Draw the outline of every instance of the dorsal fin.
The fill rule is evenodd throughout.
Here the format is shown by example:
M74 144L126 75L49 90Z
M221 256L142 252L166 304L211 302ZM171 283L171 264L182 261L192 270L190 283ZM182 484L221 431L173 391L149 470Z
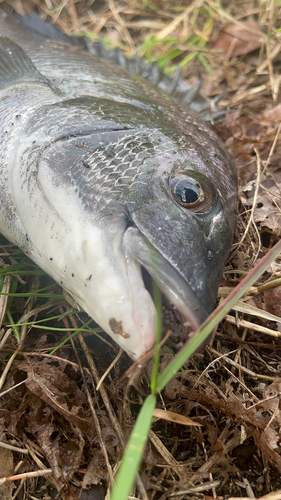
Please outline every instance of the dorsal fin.
M24 17L17 15L16 18L20 24L32 31L36 34L41 36L46 39L54 40L72 45L87 50L87 46L84 40L84 37L77 37L69 36L64 33L57 27L49 22L42 20L38 14L35 13L30 16Z
M76 37L67 35L63 33L55 26L46 21L43 21L36 13L30 16L25 18L18 15L17 18L20 23L27 28L37 34L49 39L66 43L88 51L92 54L98 57L109 61L114 64L124 67L130 72L138 75L157 86L173 97L183 105L198 112L206 121L218 121L225 114L225 110L218 110L215 105L215 101L208 99L198 92L198 88L191 87L184 82L180 77L180 69L177 70L174 78L164 74L159 68L158 63L149 64L140 58L138 54L132 57L125 57L119 48L107 50L102 40L95 41L94 43L86 37Z

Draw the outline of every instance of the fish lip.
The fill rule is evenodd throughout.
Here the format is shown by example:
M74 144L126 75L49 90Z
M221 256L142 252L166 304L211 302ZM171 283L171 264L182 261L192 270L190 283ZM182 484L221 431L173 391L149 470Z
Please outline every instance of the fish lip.
M171 265L152 245L136 226L129 226L126 230L123 236L122 247L126 260L135 259L145 269L156 283L161 291L172 305L179 311L182 316L189 324L191 332L195 332L208 316L206 309L191 287L174 266Z

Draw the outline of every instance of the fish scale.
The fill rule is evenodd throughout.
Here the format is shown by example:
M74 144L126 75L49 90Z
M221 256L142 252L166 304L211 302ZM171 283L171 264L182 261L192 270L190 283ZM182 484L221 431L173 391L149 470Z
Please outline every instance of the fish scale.
M0 135L1 139L0 230L5 237L18 246L61 285L74 299L133 359L137 359L154 345L156 312L152 297L143 280L143 269L153 278L172 306L177 309L190 326L191 336L214 306L225 260L228 254L234 232L236 215L236 175L222 143L201 117L166 94L160 87L188 102L191 95L178 76L172 82L136 58L128 64L118 52L110 53L107 62L90 53L97 49L84 42L76 42L36 18L19 22L12 16L0 11ZM110 59L146 75L148 80L157 82L159 87L113 64ZM202 112L206 117L206 103Z

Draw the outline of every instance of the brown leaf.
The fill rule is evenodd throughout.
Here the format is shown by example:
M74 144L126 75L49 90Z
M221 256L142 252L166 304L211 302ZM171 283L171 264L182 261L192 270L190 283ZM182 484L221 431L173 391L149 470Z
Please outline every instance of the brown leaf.
M83 489L93 485L99 485L102 478L105 482L107 479L107 472L104 466L103 468L104 461L104 457L100 449L95 449L95 451L88 466L83 479L82 486Z
M169 411L164 410L157 408L154 411L154 417L163 419L175 423L190 426L200 426L202 425L198 423L183 415Z
M83 435L92 443L96 435L93 421L84 410L87 405L87 398L84 392L80 390L75 381L69 378L61 366L55 366L52 360L35 361L30 362L20 361L16 364L22 370L26 371L28 376L25 382L25 386L29 389L22 401L19 410L10 416L14 418L13 427L19 421L35 438L45 455L53 471L54 476L61 486L66 485L80 466L83 454L85 441Z
M280 451L280 444L278 441L279 436L276 431L269 427L267 427L263 433L259 434L256 431L254 434L254 438L257 445L268 460L275 465L279 472L281 472L281 458L278 452ZM277 453L273 448L273 447L279 450Z
M276 171L274 174L268 175L262 182L258 195L256 208L254 214L254 221L269 229L279 237L281 233L281 171ZM252 206L254 198L255 179L244 187L243 190L247 197L246 202L249 206Z
M269 411L274 415L277 420L279 420L279 425L281 422L281 418L280 403L281 383L281 379L276 378L265 390L264 392L264 396L265 400L263 404L265 410Z
M60 419L58 415L35 396L30 395L29 399L28 428L36 438L38 443L45 454L53 471L55 477L62 485L69 481L80 466L84 447L84 441L80 429L71 425L63 419ZM34 414L32 413L33 405L35 405L35 410Z
M88 435L90 440L95 437L93 421L84 414L83 405L87 403L86 395L78 388L77 384L66 375L60 368L46 362L32 362L32 364L28 364L28 377L26 384L30 391L60 414L73 425L77 425Z
M244 55L255 50L261 46L262 36L263 35L258 26L252 19L243 23L227 22L220 31L216 40L213 45L213 49L221 50L229 59L240 55Z
M261 309L280 318L281 318L281 287L279 286L270 289L265 291L251 298L251 303ZM268 326L269 321L262 319L263 323ZM280 327L280 323L278 326ZM280 274L280 268L279 272Z
M271 109L266 109L260 116L263 122L280 122L281 120L281 103L278 104Z

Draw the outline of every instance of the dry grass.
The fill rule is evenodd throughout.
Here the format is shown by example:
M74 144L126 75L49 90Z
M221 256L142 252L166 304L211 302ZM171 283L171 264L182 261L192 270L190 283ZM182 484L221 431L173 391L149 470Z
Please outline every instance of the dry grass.
M202 91L209 96L223 93L220 105L228 109L225 120L217 128L229 151L233 154L239 181L239 219L232 253L226 266L219 296L224 297L253 266L281 235L280 104L281 38L280 34L281 6L272 0L225 2L199 0L184 2L168 0L140 1L10 0L10 4L21 14L37 10L48 15L65 33L105 37L130 55L139 50L140 54L165 66L168 71L184 60L182 74L191 84L204 80ZM158 420L154 423L135 494L137 498L161 500L168 498L220 499L226 497L260 497L272 500L280 498L281 478L280 428L281 306L281 262L280 258L219 327L211 344L204 353L195 355L185 371L178 374L162 393L162 407L195 419L202 427L187 427ZM2 361L4 369L0 431L4 437L4 418L10 413L8 436L10 444L28 451L28 456L0 447L0 462L6 464L5 476L21 475L15 484L20 491L13 498L41 498L63 488L60 498L74 500L84 486L91 489L93 498L110 484L147 386L145 380L136 389L119 380L130 364L122 356L96 394L94 388L114 357L114 351L101 341L91 354L80 333L78 347L62 347L58 353L47 356L57 342L56 333L46 331L39 340L33 337L19 347L20 356L15 359L12 336L2 315ZM16 303L22 314L34 320L55 311L65 311L65 303L44 303L36 298L32 301L19 298ZM63 319L65 328L79 328L78 318L72 315ZM3 265L11 263L10 247L2 249ZM168 363L171 354L163 347L162 368ZM5 276L4 286L9 290L13 282L12 276ZM25 338L28 328L23 327L18 333ZM37 470L41 480L27 475ZM5 311L7 300L2 297L1 310ZM9 487L4 498L12 498ZM89 367L83 372L81 363Z

